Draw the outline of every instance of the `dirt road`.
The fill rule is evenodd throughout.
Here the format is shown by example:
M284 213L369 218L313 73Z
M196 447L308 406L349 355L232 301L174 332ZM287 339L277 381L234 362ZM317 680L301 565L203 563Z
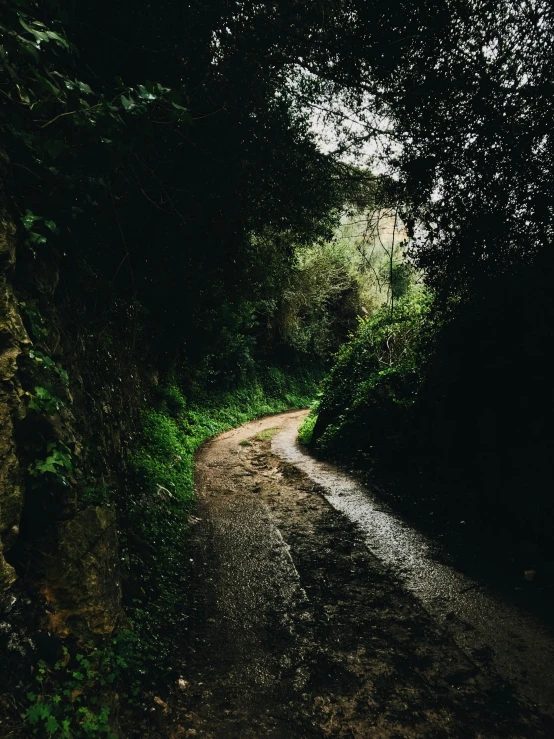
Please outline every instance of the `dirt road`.
M277 737L281 739L308 737L554 737L549 700L550 672L527 682L519 676L527 658L516 638L514 650L520 654L517 671L509 672L510 659L496 660L495 653L510 647L483 644L483 634L468 620L441 618L438 608L432 609L370 539L364 525L330 503L328 493L303 470L292 452L294 432L303 414L298 412L262 419L217 437L202 448L197 459L198 502L190 556L192 569L189 661L183 666L174 736L221 737ZM538 629L539 654L546 655L539 668L548 671L550 642ZM511 618L499 603L493 618ZM533 637L533 626L524 620L525 627ZM536 698L528 684L538 684ZM537 670L530 655L529 671ZM334 488L337 498L347 495Z

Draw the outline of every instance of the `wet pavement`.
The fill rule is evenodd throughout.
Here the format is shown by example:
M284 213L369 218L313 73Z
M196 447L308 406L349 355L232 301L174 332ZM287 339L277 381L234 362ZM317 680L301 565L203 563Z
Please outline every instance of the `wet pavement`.
M554 736L553 644L539 623L452 568L439 548L406 524L360 484L329 465L314 460L296 445L296 431L304 413L296 412L263 419L217 437L202 448L197 459L197 488L199 499L191 541L190 644L173 706L174 721L168 736L241 737L543 737Z
M297 427L289 422L273 440L272 449L277 455L298 467L320 486L323 494L330 504L358 526L363 533L367 546L390 570L439 622L448 621L448 629L460 646L477 659L480 651L485 650L501 675L517 684L519 692L547 713L554 714L554 641L536 618L507 603L480 583L466 576L444 562L449 556L443 549L410 526L360 483L334 467L311 457L297 444Z

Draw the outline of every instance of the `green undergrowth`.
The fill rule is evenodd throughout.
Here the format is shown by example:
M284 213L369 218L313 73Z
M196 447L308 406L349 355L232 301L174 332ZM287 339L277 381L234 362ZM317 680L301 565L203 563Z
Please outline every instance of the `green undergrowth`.
M261 416L309 406L317 390L318 372L309 370L288 371L273 367L258 369L254 377L231 391L198 391L187 397L181 388L178 377L159 388L152 406L143 411L141 438L132 460L134 472L134 489L123 512L121 521L123 556L127 566L124 584L126 611L137 637L143 676L149 678L145 690L155 689L161 695L178 673L173 672L194 630L187 619L187 600L190 587L188 528L187 523L194 504L194 452L209 438Z
M381 464L388 453L394 453L417 396L421 366L420 335L430 308L431 298L423 289L413 288L409 293L395 303L394 307L384 306L370 318L361 321L357 331L338 353L333 368L322 383L320 401L300 429L300 439L324 454L350 461L365 468L372 466L378 460Z
M134 468L140 481L154 493L158 491L168 491L179 503L187 503L194 498L193 476L194 472L193 455L202 443L211 437L258 417L310 405L317 390L316 376L308 372L289 374L280 369L274 367L265 370L248 383L232 391L210 393L204 392L188 400L179 388L178 379L159 389L156 405L143 412L143 442L133 459Z
M301 444L308 445L311 443L314 427L317 420L317 411L314 407L311 411L309 415L305 417L300 426L298 432L298 439Z
M48 665L44 660L39 660L36 667L33 684L27 694L29 706L23 717L33 735L64 739L79 737L102 736L115 739L115 693L124 698L137 695L140 689L136 680L129 681L129 673L132 669L135 637L131 632L125 631L111 639L100 649L91 644L82 644L80 652L64 646L56 663Z

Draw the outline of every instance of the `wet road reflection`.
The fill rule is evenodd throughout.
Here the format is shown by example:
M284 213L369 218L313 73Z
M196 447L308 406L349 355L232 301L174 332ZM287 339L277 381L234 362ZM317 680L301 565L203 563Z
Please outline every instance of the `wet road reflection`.
M440 548L404 521L359 482L332 466L315 459L297 445L297 431L301 418L295 417L272 439L272 452L299 468L320 487L331 506L344 514L361 529L371 552L390 568L391 572L453 636L459 646L477 662L492 664L500 676L508 680L521 695L548 714L554 714L554 641L535 618L502 600L500 596L445 563Z

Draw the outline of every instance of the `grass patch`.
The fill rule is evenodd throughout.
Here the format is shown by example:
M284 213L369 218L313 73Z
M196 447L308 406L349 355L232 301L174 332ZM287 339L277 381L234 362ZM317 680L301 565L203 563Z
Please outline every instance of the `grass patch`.
M260 432L256 434L254 438L258 440L265 441L270 439L280 430L277 428L270 428Z
M262 375L248 384L233 391L213 393L202 392L188 401L176 382L161 389L155 407L145 410L143 414L142 442L131 461L141 488L154 494L162 487L170 491L177 502L190 503L194 496L194 454L203 442L214 436L259 417L293 409L305 408L310 405L317 391L317 378L307 372L290 376L278 368L266 368ZM256 437L262 439L270 439L276 429L268 429Z
M316 422L317 422L317 412L312 410L309 415L305 417L300 426L298 432L298 439L300 443L305 445L309 445L312 439L313 430Z

